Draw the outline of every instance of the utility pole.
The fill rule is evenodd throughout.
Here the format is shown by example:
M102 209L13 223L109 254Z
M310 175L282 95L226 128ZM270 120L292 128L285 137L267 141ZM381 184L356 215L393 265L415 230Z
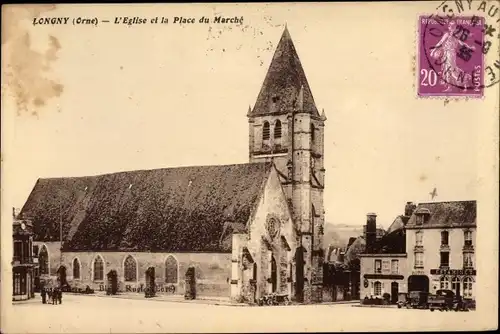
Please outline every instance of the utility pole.
M62 214L62 206L60 202L59 204L59 217L60 241L60 266L61 266L63 261L62 256L63 241L62 224L62 219L63 221Z

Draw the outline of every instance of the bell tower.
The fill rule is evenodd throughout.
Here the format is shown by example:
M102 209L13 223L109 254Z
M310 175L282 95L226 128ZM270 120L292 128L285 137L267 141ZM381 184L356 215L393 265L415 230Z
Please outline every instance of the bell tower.
M297 234L297 242L299 246L295 251L295 275L294 279L296 300L300 302L309 303L322 301L323 269L323 248L324 214L323 196L325 175L324 162L324 127L326 119L324 112L319 113L302 66L288 30L286 26L273 57L256 102L253 108L249 107L248 113L249 129L249 162L273 161L277 169L290 206Z

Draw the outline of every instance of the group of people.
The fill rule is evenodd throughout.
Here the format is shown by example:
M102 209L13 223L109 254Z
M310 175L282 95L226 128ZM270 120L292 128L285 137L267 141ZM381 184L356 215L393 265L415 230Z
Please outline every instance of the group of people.
M42 303L45 304L51 304L55 305L63 303L62 302L62 291L59 287L53 288L48 288L44 287L41 291Z

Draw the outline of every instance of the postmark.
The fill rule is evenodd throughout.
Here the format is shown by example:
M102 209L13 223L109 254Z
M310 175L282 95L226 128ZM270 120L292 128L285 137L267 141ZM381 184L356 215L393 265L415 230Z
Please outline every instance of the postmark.
M497 1L487 2L483 1L478 4L471 1L444 1L437 8L437 14L423 15L418 16L417 39L418 46L417 53L418 71L417 96L422 97L455 97L480 98L484 97L485 89L495 86L500 80L500 50L499 46L500 34L499 30L500 14L500 9L493 4Z

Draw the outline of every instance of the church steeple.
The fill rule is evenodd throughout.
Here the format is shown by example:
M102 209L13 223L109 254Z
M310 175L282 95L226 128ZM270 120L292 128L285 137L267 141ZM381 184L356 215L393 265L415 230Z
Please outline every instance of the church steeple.
M273 57L254 107L248 116L262 116L266 115L287 113L295 109L299 92L303 86L303 112L307 112L314 116L320 116L314 101L313 96L304 71L291 37L286 25Z
M296 298L305 302L321 299L322 272L323 256L321 251L324 227L324 207L323 196L325 171L324 166L324 137L325 115L319 113L312 95L306 76L287 27L285 27L272 59L254 108L248 111L249 135L249 154L250 162L273 162L279 177L289 205L296 234L296 243L301 246L294 251L295 257Z

